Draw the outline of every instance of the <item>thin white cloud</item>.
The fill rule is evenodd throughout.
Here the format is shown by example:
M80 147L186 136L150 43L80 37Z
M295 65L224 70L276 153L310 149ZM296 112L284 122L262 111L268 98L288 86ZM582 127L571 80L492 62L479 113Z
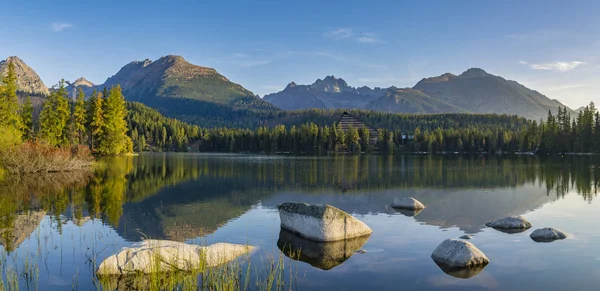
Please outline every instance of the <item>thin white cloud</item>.
M533 63L529 63L525 61L519 61L519 65L528 65L532 69L537 70L541 70L561 72L565 72L570 71L578 67L586 64L585 62L579 61L561 62L539 63L535 64Z
M383 43L383 41L381 39L377 38L375 34L371 33L363 33L363 34L355 38L358 42L366 44L372 44Z
M54 32L60 32L68 28L73 28L73 25L69 23L53 23L52 22L51 27Z
M241 53L233 53L232 55L236 58L247 58L248 56L247 54Z
M339 28L326 32L324 35L325 37L337 39L342 39L349 38L353 36L353 30L350 28Z
M367 33L362 33L358 34L354 32L352 28L337 28L339 29L330 30L323 35L327 38L340 40L343 39L350 39L357 42L365 44L370 44L385 43L373 33L365 32Z
M258 59L256 60L251 60L243 61L238 63L240 67L247 68L263 65L267 64L271 62L271 60L262 60Z

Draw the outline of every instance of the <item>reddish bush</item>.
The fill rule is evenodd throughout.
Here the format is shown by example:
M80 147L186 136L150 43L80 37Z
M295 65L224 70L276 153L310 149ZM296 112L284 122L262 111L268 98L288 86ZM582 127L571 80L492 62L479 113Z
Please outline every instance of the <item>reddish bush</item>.
M89 168L94 159L89 149L84 146L74 146L70 148L56 148L45 144L32 142L28 142L20 145L9 148L0 152L0 165L11 173L29 173L52 172L58 172L79 170Z

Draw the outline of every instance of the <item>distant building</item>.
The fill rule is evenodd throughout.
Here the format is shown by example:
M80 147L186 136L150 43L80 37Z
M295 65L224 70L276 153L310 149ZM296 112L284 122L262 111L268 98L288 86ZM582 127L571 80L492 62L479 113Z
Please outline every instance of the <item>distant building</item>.
M343 131L347 131L350 127L358 129L364 127L369 130L370 142L374 144L378 141L379 134L378 130L362 122L357 118L353 116L347 112L344 112L338 123L338 127L340 127Z

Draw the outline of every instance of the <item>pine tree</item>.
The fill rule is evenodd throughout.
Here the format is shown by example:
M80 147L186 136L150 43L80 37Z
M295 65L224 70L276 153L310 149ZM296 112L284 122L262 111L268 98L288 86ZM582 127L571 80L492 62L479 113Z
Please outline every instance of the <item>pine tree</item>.
M94 91L94 93L90 99L88 108L88 115L90 142L90 147L92 152L96 152L103 135L104 125L104 115L103 108L104 100L101 94Z
M132 148L132 144L131 140L127 134L126 110L124 97L122 96L121 86L112 87L102 107L103 111L103 117L104 123L102 129L102 134L99 141L99 145L95 150L102 155L116 155L129 152Z
M55 146L65 146L69 145L69 129L68 125L70 116L70 110L68 102L67 91L64 85L64 80L60 80L58 87L49 96L43 107L39 120L40 126L40 137L49 144Z
M22 134L22 127L21 118L18 111L19 109L17 94L17 83L16 85L17 78L14 65L11 60L8 64L7 74L2 79L3 86L0 87L0 148L7 147L21 142Z
M23 139L29 141L33 140L34 136L34 131L33 114L34 108L30 97L27 97L26 101L22 105L20 110L20 114L22 126L22 131Z
M86 120L85 95L82 89L79 87L74 107L71 122L71 133L72 139L74 144L84 144L86 141L86 126L85 128Z

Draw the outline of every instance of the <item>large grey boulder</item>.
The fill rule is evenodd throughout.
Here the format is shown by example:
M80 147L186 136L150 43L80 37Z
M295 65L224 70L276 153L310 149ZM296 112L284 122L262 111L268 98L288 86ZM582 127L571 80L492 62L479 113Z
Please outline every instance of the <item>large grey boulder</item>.
M369 235L349 239L330 242L319 242L306 239L285 229L281 229L277 245L284 255L292 259L308 263L314 267L324 270L329 270L343 263L347 260L355 253L360 251L363 246L369 239Z
M530 235L530 236L534 241L539 242L551 242L557 240L565 239L567 236L566 234L556 229L552 228L543 228L533 231Z
M489 222L485 224L486 226L494 228L494 229L509 233L515 233L524 231L532 227L531 223L527 221L524 217L520 216L512 216Z
M317 241L336 241L369 235L373 232L366 224L343 211L330 205L311 205L304 203L286 202L278 206L282 228L298 234L305 238Z
M421 210L425 208L425 205L423 204L419 201L411 197L407 197L409 198L396 198L392 204L392 208L411 210Z
M222 243L218 243L206 247L165 240L145 240L130 247L125 248L118 254L110 256L101 263L97 271L99 275L117 275L135 273L157 273L171 271L187 271L200 270L221 265L233 260L241 255L249 253L255 248L251 246Z
M470 268L488 265L489 260L484 253L471 243L464 240L450 238L444 241L435 249L431 256L434 261L440 265L450 268Z

